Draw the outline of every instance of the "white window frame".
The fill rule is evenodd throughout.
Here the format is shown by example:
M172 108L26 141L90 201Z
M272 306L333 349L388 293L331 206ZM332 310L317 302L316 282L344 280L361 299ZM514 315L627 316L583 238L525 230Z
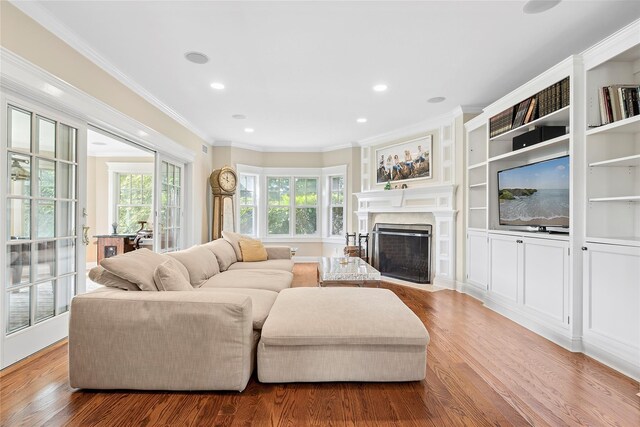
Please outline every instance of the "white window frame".
M343 176L344 182L344 228L347 229L349 201L347 197L348 187L347 165L343 165L320 168L265 168L240 164L236 164L236 170L239 175L252 175L257 176L256 186L256 228L257 232L255 237L267 242L313 242L344 243L344 236L330 236L330 177ZM267 235L267 196L266 186L268 177L287 177L291 179L290 192L290 203L289 207L292 211L290 218L290 233L286 235ZM310 235L295 235L295 178L318 178L318 189L317 222L318 226L316 234ZM236 229L239 230L240 205L238 192L236 196Z
M253 232L248 235L254 237L258 237L259 232L258 228L259 206L259 200L260 187L259 183L260 175L255 173L239 173L239 182L244 177L251 177L254 181L254 185L253 204L241 204L242 201L240 193L240 184L238 187L238 208L236 217L237 219L237 228L238 232L243 232L240 230L241 216L240 217L242 208L251 207L254 213L253 218L253 224L252 228Z
M148 174L152 176L155 184L154 168L155 170L154 161L154 160L148 163L112 162L106 162L108 171L108 183L109 187L108 204L109 208L108 217L108 224L102 224L103 228L105 225L107 230L112 231L112 226L111 226L117 217L117 202L119 195L119 174ZM155 205L154 194L152 194L151 213L153 214Z
M327 208L327 237L344 237L345 233L346 219L345 212L346 196L346 192L344 186L345 176L340 174L335 175L329 175L326 180L327 182L327 191L328 195ZM342 208L343 214L343 228L340 234L333 234L332 226L333 220L333 208ZM342 178L343 182L342 199L342 203L334 203L332 195L333 194L332 181L335 178Z

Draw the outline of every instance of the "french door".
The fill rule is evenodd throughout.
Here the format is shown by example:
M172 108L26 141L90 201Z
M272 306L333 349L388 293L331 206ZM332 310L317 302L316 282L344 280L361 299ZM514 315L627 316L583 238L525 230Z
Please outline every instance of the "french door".
M157 219L156 234L156 242L155 247L157 252L169 252L183 249L185 238L183 219L184 196L183 192L185 181L184 164L178 161L172 159L162 154L158 153L156 159L157 170L156 177L160 178L156 180L156 194L159 194L156 215Z
M2 194L4 210L2 214L3 229L0 235L4 249L2 254L3 272L0 301L2 309L1 323L0 367L5 367L67 336L68 332L68 314L71 298L79 291L84 290L84 274L78 274L78 266L84 266L84 250L81 232L83 224L78 224L78 214L84 202L83 192L78 191L79 176L84 173L79 164L79 125L38 107L18 101L3 99L2 174Z

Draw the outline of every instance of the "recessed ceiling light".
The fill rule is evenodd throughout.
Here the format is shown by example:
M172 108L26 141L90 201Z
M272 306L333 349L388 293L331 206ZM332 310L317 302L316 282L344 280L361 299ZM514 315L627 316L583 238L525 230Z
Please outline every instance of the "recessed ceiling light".
M246 116L242 114L235 114L231 116L233 117L232 118L240 120L246 119Z
M247 133L253 133L254 131L254 129L252 128L246 128L243 130Z
M205 54L198 52L188 52L185 54L185 58L189 61L193 63L199 64L203 64L207 63L209 59Z
M523 12L526 14L536 14L544 12L558 5L562 0L528 0L523 7Z
M443 97L435 97L428 99L428 102L431 103L438 103L442 102L447 98Z
M104 142L92 142L92 145L101 146L105 146L108 144Z
M362 118L358 118L357 121L356 119L357 123L365 123L367 122L367 118L361 117Z
M377 92L383 92L387 90L388 88L386 84L378 84L374 86L373 85L373 90Z
M219 90L223 90L225 87L225 85L219 82L214 82L210 85L212 89Z

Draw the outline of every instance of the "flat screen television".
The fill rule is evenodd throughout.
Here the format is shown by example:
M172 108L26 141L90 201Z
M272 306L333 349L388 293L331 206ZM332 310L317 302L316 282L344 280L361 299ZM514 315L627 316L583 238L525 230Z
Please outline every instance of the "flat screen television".
M519 167L498 171L499 224L506 226L522 226L537 227L542 230L548 227L569 228L570 212L570 168L569 156L564 156Z

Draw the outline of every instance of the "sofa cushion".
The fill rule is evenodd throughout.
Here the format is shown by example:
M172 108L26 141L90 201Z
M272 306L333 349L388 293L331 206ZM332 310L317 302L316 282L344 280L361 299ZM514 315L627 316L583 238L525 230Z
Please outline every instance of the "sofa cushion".
M239 242L242 240L256 240L249 236L238 233L227 231L222 231L222 235L223 239L230 243L234 250L236 254L237 261L243 261L243 254Z
M181 271L182 265L177 259L169 258L168 260L156 267L154 274L155 284L159 291L192 291L193 287Z
M218 292L238 294L250 297L252 302L253 330L261 330L278 295L278 293L273 291L259 289L237 288L200 288L195 291L202 292Z
M262 342L266 345L287 346L369 345L404 346L426 346L429 342L429 335L421 320L390 290L373 288L316 288L289 288L280 292L262 331Z
M226 271L232 264L236 263L237 259L236 253L230 243L223 239L218 239L203 245L202 246L209 250L214 254L217 259L219 266L219 271Z
M110 272L101 266L96 266L89 271L89 279L94 282L101 285L108 287L117 288L129 291L140 291L140 289L137 285L114 274Z
M203 284L203 288L239 288L262 289L278 292L282 290L290 287L293 279L293 274L287 271L275 270L245 270L230 270L212 277Z
M229 267L229 271L238 270L244 270L248 269L255 270L260 269L277 270L291 272L294 266L294 262L289 259L275 259L271 260L254 262L241 262L235 263Z
M144 248L101 260L101 266L110 272L137 285L142 291L158 291L154 279L154 273L157 266L166 261L167 257L156 253L148 249Z
M242 262L252 262L267 261L267 252L262 242L255 240L243 240L245 239L239 241L239 245L242 253Z
M217 259L210 249L203 247L206 245L197 245L185 250L166 254L179 261L187 273L186 277L193 287L198 287L209 278L220 272Z

